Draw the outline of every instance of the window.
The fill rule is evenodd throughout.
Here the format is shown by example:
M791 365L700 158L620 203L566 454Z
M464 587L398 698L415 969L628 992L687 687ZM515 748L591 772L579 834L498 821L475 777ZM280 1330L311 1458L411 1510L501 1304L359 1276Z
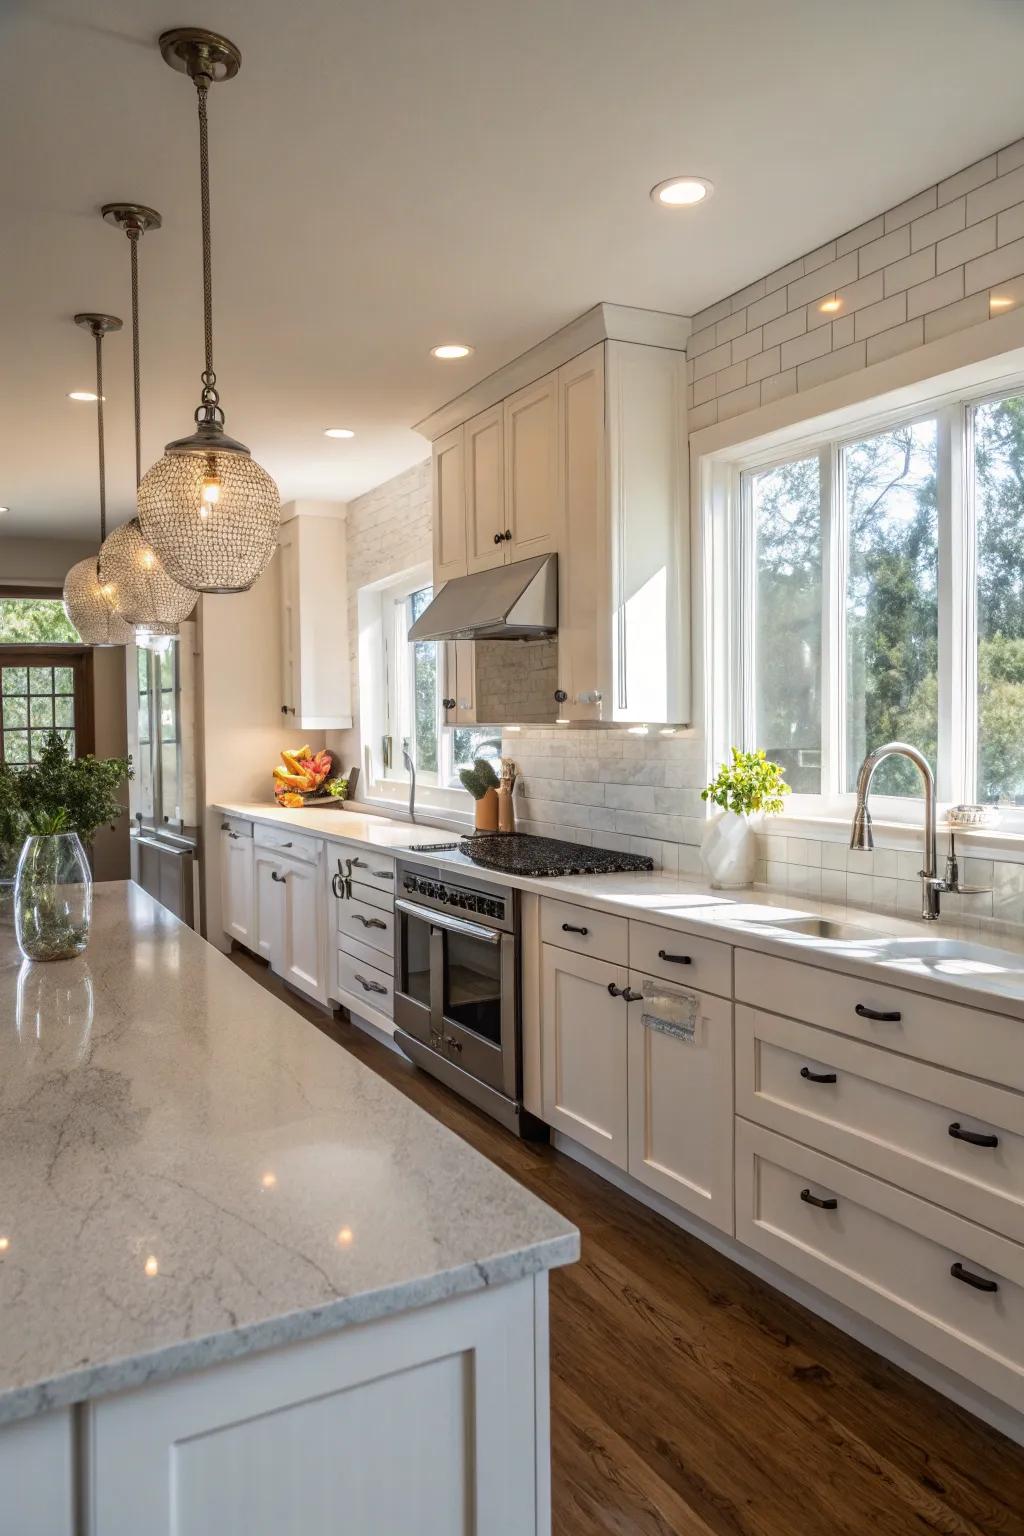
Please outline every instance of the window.
M818 797L815 805L844 810L867 751L898 738L919 746L936 769L940 799L992 802L1024 810L1024 393L990 399L950 401L918 418L889 419L855 435L802 445L799 455L769 463L749 463L739 471L737 533L723 568L734 562L731 634L737 665L727 686L708 675L713 751L719 757L733 740L760 747L782 764L795 794ZM921 791L919 776L908 762L892 758L875 774L875 793L889 797L890 815Z
M460 800L465 794L457 773L479 757L487 757L496 767L501 751L500 732L494 728L445 727L442 700L448 687L455 692L455 681L448 678L448 668L455 669L455 645L430 642L408 642L408 630L434 597L428 573L417 571L384 585L359 591L359 662L361 726L370 787L384 793L409 783L403 752L408 750L416 769L418 787L429 791L456 791Z
M80 653L73 655L58 651L0 646L0 761L17 766L37 762L48 734L55 729L59 731L73 756L91 751L90 730L81 723L88 720L87 691L90 686L89 657Z
M181 829L187 818L184 804L181 678L181 648L179 643L172 643L158 650L139 646L136 653L137 709L138 745L133 803L147 825L167 825Z
M0 595L0 645L59 644L63 643L80 644L80 636L65 615L61 598L53 596L19 593Z

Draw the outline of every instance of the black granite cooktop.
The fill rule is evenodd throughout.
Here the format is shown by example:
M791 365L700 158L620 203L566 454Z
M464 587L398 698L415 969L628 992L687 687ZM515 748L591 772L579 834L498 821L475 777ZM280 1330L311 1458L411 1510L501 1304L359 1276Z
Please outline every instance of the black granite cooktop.
M564 876L654 870L652 858L523 833L478 835L460 841L460 851L478 865L511 874L540 878Z

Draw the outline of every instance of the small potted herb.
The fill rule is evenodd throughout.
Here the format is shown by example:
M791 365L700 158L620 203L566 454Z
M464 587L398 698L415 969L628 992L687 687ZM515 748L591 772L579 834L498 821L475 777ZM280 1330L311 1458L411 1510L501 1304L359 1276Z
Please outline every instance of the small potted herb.
M18 863L15 887L15 921L19 947L32 960L63 959L81 953L88 941L91 916L92 877L86 851L100 826L111 824L125 812L117 793L131 774L131 759L73 758L59 732L49 732L38 760L29 767L15 770L12 801L18 825L26 835Z
M460 780L475 800L475 828L477 832L498 832L498 795L499 779L491 764L485 759L477 757L472 767L460 770Z
M757 850L755 822L762 814L780 814L791 787L784 782L782 766L768 760L764 751L744 752L733 746L730 762L721 765L717 774L700 794L703 801L719 806L722 813L707 821L702 839L701 858L703 868L713 888L745 888L753 882Z

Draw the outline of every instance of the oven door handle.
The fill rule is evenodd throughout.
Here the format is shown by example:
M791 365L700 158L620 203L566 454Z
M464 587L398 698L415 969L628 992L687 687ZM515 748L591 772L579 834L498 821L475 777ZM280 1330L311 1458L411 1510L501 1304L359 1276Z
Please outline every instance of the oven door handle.
M503 931L482 926L464 919L452 917L403 899L398 899L395 903L396 908L403 913L428 923L430 926L470 937L494 946L499 945L503 936Z

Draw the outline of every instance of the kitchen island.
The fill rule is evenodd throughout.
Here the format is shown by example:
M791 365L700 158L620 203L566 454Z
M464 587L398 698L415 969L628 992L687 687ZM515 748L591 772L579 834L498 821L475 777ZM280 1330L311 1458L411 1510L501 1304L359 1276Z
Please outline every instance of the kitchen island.
M336 1529L339 1508L359 1533L544 1532L548 1527L546 1271L578 1256L576 1230L330 1041L129 882L97 887L91 945L80 959L45 966L21 961L11 928L0 929L0 1087L3 1182L0 1191L0 1533L4 1536L234 1533L314 1536Z

